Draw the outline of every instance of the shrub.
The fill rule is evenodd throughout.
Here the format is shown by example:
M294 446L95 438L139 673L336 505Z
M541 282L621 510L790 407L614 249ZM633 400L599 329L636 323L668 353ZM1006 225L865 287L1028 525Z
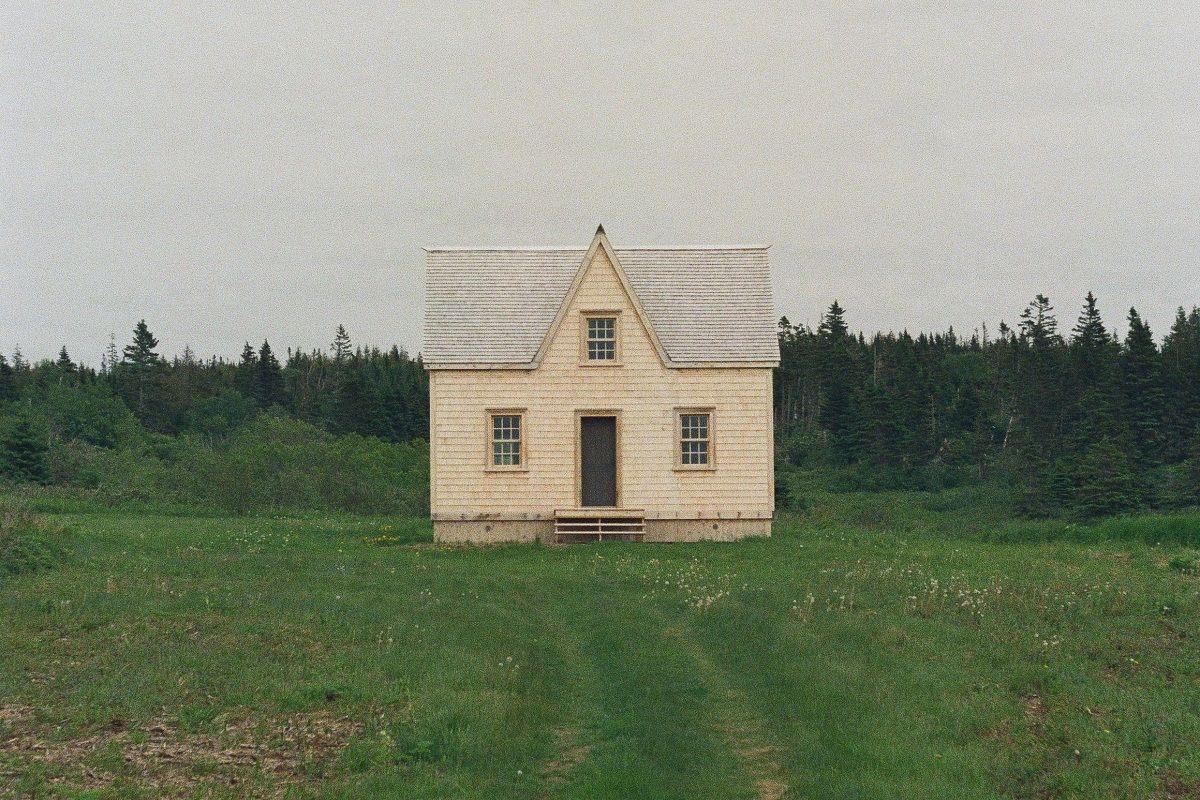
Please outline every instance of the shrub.
M44 432L36 429L28 414L22 414L0 439L0 477L5 477L16 482L41 483L49 483L50 477L46 456L48 448Z
M352 434L338 438L308 423L283 416L263 414L236 432L224 446L208 447L193 440L180 458L178 497L241 513L257 510L315 509L368 514L387 513L427 515L428 449L423 441L398 444Z
M4 504L0 506L0 577L9 576L43 569L53 566L64 558L66 551L64 540L66 529L47 522L22 505Z
M113 395L107 385L100 383L77 386L52 383L31 385L22 397L36 412L48 431L51 440L78 441L105 447L111 447L132 444L141 438L144 432L124 402Z
M833 460L828 434L815 424L797 423L791 427L782 439L780 446L784 458L779 460L798 468L812 468L830 464Z
M785 470L777 470L774 479L774 507L778 510L784 510L793 509L794 501L791 485L791 473Z

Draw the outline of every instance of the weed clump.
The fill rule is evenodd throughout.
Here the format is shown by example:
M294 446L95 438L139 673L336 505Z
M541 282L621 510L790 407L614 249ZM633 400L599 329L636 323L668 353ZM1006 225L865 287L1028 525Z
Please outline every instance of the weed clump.
M0 578L50 568L64 560L67 554L66 540L66 529L35 514L22 504L0 504Z

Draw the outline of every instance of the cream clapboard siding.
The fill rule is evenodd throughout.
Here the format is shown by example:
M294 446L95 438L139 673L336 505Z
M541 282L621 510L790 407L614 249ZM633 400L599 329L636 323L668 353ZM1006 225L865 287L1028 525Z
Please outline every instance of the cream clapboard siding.
M436 370L429 373L433 447L431 505L434 519L550 517L555 509L577 508L576 411L618 411L618 504L624 508L645 509L647 518L769 518L773 510L772 382L769 368L703 368L669 369L664 367L603 249L598 249L540 365L536 370ZM713 406L715 471L675 471L675 408ZM487 409L525 408L527 472L485 472L488 442ZM581 366L580 361L581 312L617 309L622 366Z

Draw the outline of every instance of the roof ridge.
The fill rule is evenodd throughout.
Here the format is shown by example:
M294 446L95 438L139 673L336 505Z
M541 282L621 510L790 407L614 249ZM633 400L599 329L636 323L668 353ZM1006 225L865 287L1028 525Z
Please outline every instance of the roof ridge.
M563 246L537 247L496 247L478 246L472 247L462 246L433 246L420 248L425 252L560 252L585 253L588 248ZM710 246L700 245L688 246L684 245L664 246L618 247L612 248L617 252L644 251L654 252L675 251L686 252L709 251L756 250L768 250L772 246L768 244L746 244L744 245L722 245Z

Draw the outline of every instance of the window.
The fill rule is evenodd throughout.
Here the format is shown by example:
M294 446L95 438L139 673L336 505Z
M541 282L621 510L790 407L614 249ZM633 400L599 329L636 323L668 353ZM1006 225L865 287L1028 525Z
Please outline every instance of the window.
M617 358L617 320L615 316L586 316L586 360L590 362L602 361L615 362Z
M519 412L490 413L490 455L488 463L490 467L504 469L522 468L524 459L523 414Z
M711 410L682 409L678 411L678 426L679 446L677 452L677 466L687 469L711 469L713 465L712 416Z

